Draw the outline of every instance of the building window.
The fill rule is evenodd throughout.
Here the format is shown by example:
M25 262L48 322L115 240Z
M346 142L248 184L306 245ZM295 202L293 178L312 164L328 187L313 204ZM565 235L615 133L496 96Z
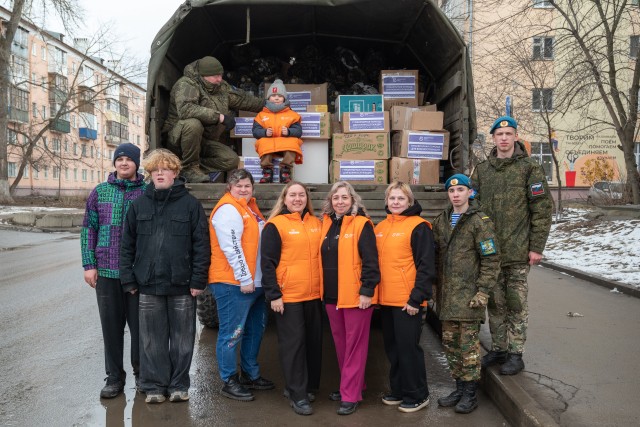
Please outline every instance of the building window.
M35 72L34 71L31 75L31 82L34 86L35 85L37 84L36 79L37 81L37 76Z
M91 146L90 147L90 157L93 158L94 156L94 149L93 145Z
M60 150L60 140L56 138L54 138L52 142L52 151L55 152L59 152Z
M42 108L42 119L46 119L47 117L47 110L45 105L43 105Z
M47 179L48 178L49 170L48 166L43 167L44 179Z
M543 168L548 182L552 182L553 178L553 163L551 151L549 144L546 140L545 142L531 142L531 157L544 167Z
M634 151L636 163L638 169L640 172L640 143L637 143L636 142Z
M11 145L17 145L18 143L18 138L17 134L14 130L7 128L7 143Z
M629 57L634 59L637 58L640 45L640 36L636 35L632 35L631 37L630 35L630 44Z
M32 116L33 118L37 118L38 112L37 104L34 101L32 104Z
M71 115L71 126L74 128L76 128L76 117L75 115Z
M33 42L31 52L33 57L37 56L37 45L38 44L34 43Z
M60 177L60 167L56 166L54 166L53 169L53 178L55 179L59 179Z
M554 37L533 37L533 52L532 56L534 60L546 60L553 59L553 55Z
M73 145L73 155L76 156L78 155L78 145L79 144L75 143Z
M68 141L65 140L64 143L64 152L67 153L69 152L69 146Z
M26 165L23 171L23 178L29 178L29 167L30 166Z
M533 7L536 8L551 8L553 7L551 1L547 0L533 0Z
M87 182L87 175L88 177L87 169L82 169L82 180L83 182Z
M45 46L42 46L41 49L41 57L43 61L46 61L47 59L47 51Z
M78 169L76 168L74 168L73 173L74 177L74 181L78 181Z
M87 157L87 147L84 143L81 148L81 156L83 157Z
M37 168L35 166L33 169L33 178L35 179L39 179L39 172Z
M17 176L17 164L14 162L8 162L8 176L9 178L13 178Z
M553 111L553 89L543 88L545 89L532 89L532 111L536 112L545 111Z

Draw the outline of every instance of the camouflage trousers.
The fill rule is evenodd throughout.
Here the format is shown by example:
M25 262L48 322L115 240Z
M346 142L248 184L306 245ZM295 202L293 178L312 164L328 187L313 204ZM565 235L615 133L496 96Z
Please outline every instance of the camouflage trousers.
M517 264L502 267L499 275L498 282L490 294L488 306L489 322L492 340L492 350L522 354L524 350L528 320L528 308L527 299L528 289L527 278L530 268L529 264Z
M184 120L179 120L176 124L168 133L168 144L167 148L179 157L181 161L183 169L188 169L199 166L202 172L207 173L218 171L228 171L237 168L239 161L239 157L229 146L214 140L207 139L205 133L205 128L199 120L195 119L186 119Z
M442 321L442 342L446 355L451 373L454 378L464 381L476 381L480 380L481 373L480 354L480 343L479 338L480 322L446 321Z

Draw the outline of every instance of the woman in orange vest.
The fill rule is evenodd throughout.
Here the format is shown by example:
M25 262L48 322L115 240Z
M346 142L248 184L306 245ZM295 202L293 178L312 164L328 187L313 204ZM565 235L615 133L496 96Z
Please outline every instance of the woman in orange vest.
M380 279L380 274L373 226L360 197L349 183L341 181L333 185L323 205L322 241L320 250L322 271L321 294L325 303L336 350L340 372L340 390L330 394L330 400L342 401L337 411L338 415L348 415L354 413L362 398L362 391L365 385L364 378L368 349L370 323L373 310L372 305L377 302L377 292L376 287Z
M398 409L403 412L415 412L429 405L429 394L423 350L419 342L423 324L422 317L423 308L432 295L432 285L436 276L434 239L430 223L419 216L422 210L420 205L415 199L409 185L401 182L394 182L386 189L385 196L387 218L379 223L375 229L376 242L380 259L381 280L379 286L379 299L385 351L390 362L390 381L391 391L382 397L382 403L389 405L398 405Z
M245 169L238 169L229 173L227 190L212 211L209 221L211 248L211 266L209 270L209 287L216 300L219 320L219 328L216 349L216 353L220 375L224 383L221 394L231 399L249 401L255 399L250 389L263 390L273 389L275 384L261 376L257 358L266 323L266 307L264 293L261 283L260 254L260 236L265 222L253 196L254 180L250 172ZM241 375L237 372L237 349L240 345Z
M309 402L315 399L314 393L319 389L322 346L322 306L320 298L320 281L319 254L321 230L321 221L315 217L308 189L300 182L290 181L283 189L272 210L262 235L261 250L262 281L266 297L276 315L279 354L286 385L284 393L295 413L302 415L310 415L314 412Z

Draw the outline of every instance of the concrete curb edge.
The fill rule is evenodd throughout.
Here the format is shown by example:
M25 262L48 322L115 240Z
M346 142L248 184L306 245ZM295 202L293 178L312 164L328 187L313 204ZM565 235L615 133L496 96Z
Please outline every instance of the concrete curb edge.
M635 297L640 299L640 289L633 287L635 286L609 280L600 275L585 272L568 267L562 266L551 262L541 261L540 266L564 273L569 275L592 283L612 290L617 288L621 293Z

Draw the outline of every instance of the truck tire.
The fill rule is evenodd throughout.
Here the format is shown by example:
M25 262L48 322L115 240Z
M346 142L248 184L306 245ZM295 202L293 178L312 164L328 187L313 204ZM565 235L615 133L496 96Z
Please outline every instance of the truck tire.
M216 301L208 286L204 291L204 292L197 296L197 315L200 322L203 326L211 328L217 328L219 324Z

